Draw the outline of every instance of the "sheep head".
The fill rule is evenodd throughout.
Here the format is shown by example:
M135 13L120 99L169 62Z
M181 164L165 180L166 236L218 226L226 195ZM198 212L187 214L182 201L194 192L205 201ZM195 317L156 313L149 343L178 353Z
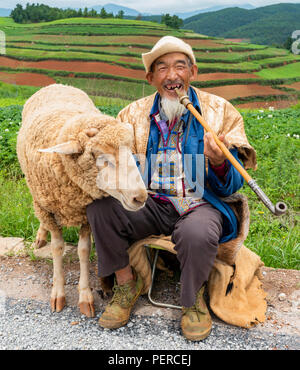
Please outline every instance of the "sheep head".
M55 153L52 155L59 155L65 170L69 178L85 192L95 199L110 195L119 200L125 209L135 211L143 207L147 198L147 192L134 158L132 153L133 147L133 130L131 125L118 122L117 120L109 116L100 114L83 114L76 116L67 122L62 128L57 140L58 144L49 148L43 149L39 149L40 152L49 153Z

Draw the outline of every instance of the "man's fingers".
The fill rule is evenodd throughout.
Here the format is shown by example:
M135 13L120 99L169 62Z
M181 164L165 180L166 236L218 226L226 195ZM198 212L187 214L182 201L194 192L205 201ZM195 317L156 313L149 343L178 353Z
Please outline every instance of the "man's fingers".
M208 144L212 147L211 148L215 150L217 146L217 148L219 148L217 144L216 144L212 134L209 132L208 132L204 135L204 139L206 139ZM226 147L228 147L228 143L224 134L218 136L218 139L225 144Z
M209 145L211 150L213 151L217 151L220 150L216 143L215 142L215 141L211 133L209 132L207 133L206 133L204 138L205 140L205 144L208 144Z

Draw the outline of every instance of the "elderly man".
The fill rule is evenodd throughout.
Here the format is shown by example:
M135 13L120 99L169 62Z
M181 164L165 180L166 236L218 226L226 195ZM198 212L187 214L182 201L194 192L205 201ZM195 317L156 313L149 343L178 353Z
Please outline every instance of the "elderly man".
M224 99L201 91L189 85L197 76L197 68L194 54L190 45L175 37L166 36L159 40L150 52L142 55L147 81L157 89L157 93L132 103L121 111L118 116L121 121L131 123L134 129L136 153L146 156L146 160L137 162L149 192L145 206L137 212L131 212L124 209L118 201L110 197L95 201L87 207L87 214L95 240L98 258L99 276L104 277L114 273L116 278L113 297L99 320L101 326L107 328L119 328L127 323L134 304L142 291L143 283L141 277L130 267L127 249L133 242L151 235L171 235L180 264L181 274L181 303L183 307L181 325L183 335L189 340L202 340L209 335L212 325L211 318L203 296L205 285L215 260L219 243L229 241L237 236L237 219L231 208L219 198L229 196L241 188L243 184L243 178L228 161L215 143L210 133L205 133L202 127L184 106L179 103L175 88L187 93L193 105L216 130L220 138L239 161L239 155L243 161L254 160L255 153L249 144L244 133L242 118L232 105ZM238 150L235 146L235 130L238 126L242 134L242 142L247 143Z

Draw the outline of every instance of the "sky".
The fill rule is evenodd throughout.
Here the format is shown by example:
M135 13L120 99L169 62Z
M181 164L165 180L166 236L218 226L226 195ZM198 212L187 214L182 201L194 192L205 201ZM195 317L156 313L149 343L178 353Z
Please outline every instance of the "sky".
M173 13L174 12L186 12L203 9L217 5L229 5L233 4L238 5L242 3L249 3L257 7L280 3L300 3L300 0L282 0L280 1L272 0L214 0L210 1L206 0L203 1L199 0L153 0L149 1L133 0L88 0L84 1L76 0L38 0L34 1L28 0L0 0L0 8L6 8L13 9L17 3L22 5L26 5L26 3L42 3L50 6L57 7L84 8L85 6L90 7L97 5L104 5L108 3L112 3L132 8L141 12L149 12L155 14L159 14L165 12Z

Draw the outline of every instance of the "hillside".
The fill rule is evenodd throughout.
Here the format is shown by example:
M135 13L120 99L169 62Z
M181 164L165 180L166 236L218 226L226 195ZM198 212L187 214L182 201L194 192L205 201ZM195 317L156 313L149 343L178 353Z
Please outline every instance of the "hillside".
M290 37L293 31L299 29L300 9L300 4L277 4L253 9L229 8L213 12L201 14L185 19L183 28L192 30L195 32L217 37L249 39L252 43L274 45L283 45L289 36Z
M197 80L192 83L203 90L223 97L239 107L263 107L267 106L286 107L296 103L300 95L300 56L292 54L288 50L247 43L241 43L202 35L186 30L175 30L164 25L153 22L121 19L71 18L54 21L30 24L18 24L9 18L0 18L0 29L6 33L6 46L5 55L0 56L0 81L14 85L26 85L30 87L28 94L32 93L32 89L58 82L79 87L88 93L96 101L107 99L120 99L127 102L153 93L155 89L147 83L141 57L142 53L149 51L157 40L165 35L172 35L182 38L193 47L199 72ZM15 99L19 102L21 97L16 94Z

